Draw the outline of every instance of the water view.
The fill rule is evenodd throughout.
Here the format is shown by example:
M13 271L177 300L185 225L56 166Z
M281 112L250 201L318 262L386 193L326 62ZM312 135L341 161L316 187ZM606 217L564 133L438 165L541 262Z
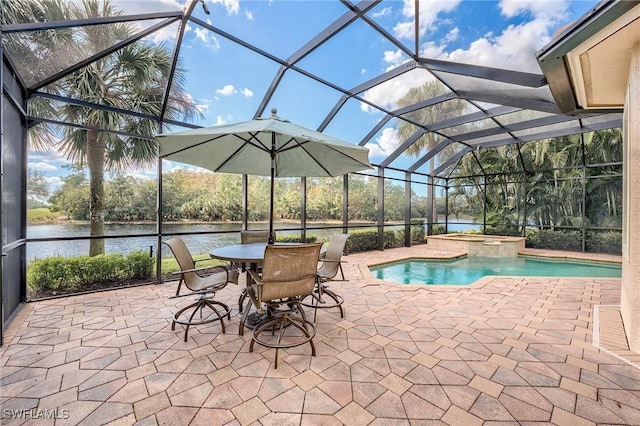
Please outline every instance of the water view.
M193 254L207 253L213 248L231 244L239 243L240 223L195 224L191 223L163 223L163 233L168 234L186 232L230 232L219 234L189 235L182 236ZM73 241L60 241L32 242L27 244L27 261L54 256L62 256L67 257L85 255L89 253L89 240L75 240ZM27 232L28 238L38 238L85 237L89 235L89 228L87 224L45 224L29 226ZM105 253L121 253L126 254L138 250L148 250L155 254L157 249L157 240L155 236L149 237L129 237L105 240ZM105 235L132 235L156 232L156 224L105 224ZM340 232L337 228L308 230L307 234L315 235L320 239L327 239L329 234ZM249 224L249 229L264 229L269 226L264 223ZM294 234L299 235L299 230L277 230L278 235ZM291 228L299 225L288 223L276 223L275 228ZM314 223L313 227L336 226L336 223ZM168 249L163 246L163 256L170 256Z
M182 223L168 222L163 224L163 233L168 234L186 232L228 232L219 234L191 235L182 236L194 254L200 254L207 253L213 248L231 244L239 243L240 223ZM76 240L74 241L60 241L32 242L27 244L27 261L55 256L61 256L68 257L86 255L89 250L89 240ZM52 224L30 225L27 229L28 238L52 238L85 237L89 235L89 228L87 224L67 223L63 224ZM156 254L157 246L156 236L149 237L127 237L105 240L106 253L121 253L126 254L138 250L147 250ZM154 222L145 224L105 224L105 235L132 235L153 233L157 230ZM330 234L341 232L338 223L307 223L308 227L334 227L326 229L309 229L306 234L314 235L320 240L326 240ZM477 230L481 227L468 220L460 220L459 223L450 223L448 228L450 232L458 232L470 230ZM275 222L278 235L299 235L299 231L294 229L290 230L285 229L300 226L289 222ZM265 223L249 223L249 229L266 229L269 225ZM171 253L163 246L163 255L168 257Z

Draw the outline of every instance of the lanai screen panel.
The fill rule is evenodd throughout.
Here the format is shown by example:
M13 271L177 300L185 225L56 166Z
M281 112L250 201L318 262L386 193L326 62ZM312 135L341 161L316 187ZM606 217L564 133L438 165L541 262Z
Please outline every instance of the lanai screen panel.
M22 283L25 275L24 257L27 247L20 242L25 238L23 225L26 215L25 207L26 203L25 183L26 173L25 143L26 139L25 129L22 127L23 119L21 111L8 101L8 97L2 96L2 132L0 136L2 143L2 153L1 157L2 165L2 245L3 249L2 268L2 318L0 318L0 337L2 337L4 322L13 312L24 296ZM1 83L11 97L21 103L23 99L21 86L3 62Z

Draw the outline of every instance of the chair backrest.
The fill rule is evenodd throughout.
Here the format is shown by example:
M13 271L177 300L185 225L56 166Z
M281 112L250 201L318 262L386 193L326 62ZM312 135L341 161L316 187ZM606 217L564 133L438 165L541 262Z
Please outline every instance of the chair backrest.
M345 250L347 240L350 234L338 233L330 236L328 245L324 257L320 260L324 262L318 270L318 275L323 278L330 279L336 276L340 268L341 257Z
M316 272L321 244L312 244L280 245L268 245L265 249L262 277L262 288L258 293L260 302L284 298L308 295L312 293L315 287L316 279Z
M183 239L179 236L175 236L170 239L162 242L170 248L181 270L182 271L195 269L195 263L192 256ZM183 278L186 286L191 289L193 288L193 283L201 278L194 272L188 272L183 274Z
M241 233L241 243L244 244L264 242L267 242L269 238L269 230L242 230ZM274 236L275 238L275 231Z

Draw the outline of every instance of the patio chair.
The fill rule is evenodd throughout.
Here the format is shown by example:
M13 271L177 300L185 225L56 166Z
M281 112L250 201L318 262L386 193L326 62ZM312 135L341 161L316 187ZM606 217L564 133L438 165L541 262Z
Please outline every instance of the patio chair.
M300 303L301 299L312 293L316 285L316 271L321 244L286 245L270 245L266 247L263 265L263 269L261 274L254 270L248 270L253 282L248 288L249 296L260 313L265 312L265 319L254 328L249 349L251 353L255 343L271 348L275 348L275 359L274 368L278 367L278 349L283 348L289 348L302 345L308 342L312 349L312 357L316 354L313 338L316 333L315 324L307 319L303 308Z
M240 234L241 238L241 244L264 243L268 242L269 236L269 230L242 230ZM247 268L245 263L233 264L232 267L235 268L234 279L239 280L239 274L246 272ZM247 296L246 291L242 291L239 297L238 303L239 307L239 312L243 314L244 306L243 308ZM256 269L259 265L255 265ZM236 285L239 282L235 281ZM274 239L275 237L275 230L274 232Z
M244 244L264 242L268 242L269 234L269 230L242 230L240 236L241 234L241 243Z
M214 299L216 292L226 287L229 277L229 270L224 266L216 267L217 271L207 274L203 273L212 268L196 268L194 260L182 237L177 236L162 242L170 248L181 270L175 273L180 275L180 279L175 297L196 296L196 301L180 309L173 315L172 330L175 330L176 323L185 326L184 341L187 341L190 326L204 324L216 321L220 322L223 334L225 331L224 317L230 320L231 308L226 304ZM183 282L190 293L179 294L180 288ZM209 315L204 315L205 307L210 310Z
M340 271L341 281L345 281L344 273L342 267L342 256L345 251L347 240L350 234L338 233L330 235L327 249L320 261L320 265L317 271L317 285L312 294L307 297L302 303L305 306L314 308L314 323L317 318L317 309L339 308L341 318L344 318L344 311L342 306L344 301L343 297L330 289L327 283L329 281L338 281L336 277Z

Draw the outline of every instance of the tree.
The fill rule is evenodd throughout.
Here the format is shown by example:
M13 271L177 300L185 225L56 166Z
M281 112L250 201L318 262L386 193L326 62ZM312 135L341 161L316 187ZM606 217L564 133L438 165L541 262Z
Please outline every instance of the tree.
M219 206L221 217L224 219L236 221L242 219L242 177L238 174L233 174L221 173L215 175L216 179L214 194L215 203Z
M69 219L78 220L87 220L89 216L88 205L89 207L89 194L88 185L85 173L81 168L74 166L69 166L72 172L64 178L62 187L53 194L50 199L52 206L52 211L62 211Z
M525 225L532 224L542 228L587 226L619 226L621 205L621 136L619 128L594 132L533 141L520 145L519 153L514 144L470 152L462 158L453 175L453 182L457 188L453 196L457 199L466 199L469 206L485 204L488 223L510 227L519 221L523 232ZM582 188L586 178L586 193ZM476 217L482 216L482 212L477 212ZM487 182L485 191L483 181Z
M412 111L403 116L420 125L428 127L432 125L461 115L467 107L466 101L459 99L452 99ZM449 89L438 80L434 79L417 88L412 88L398 102L398 107L405 107L448 93ZM431 150L444 140L444 135L431 131L427 131L405 150L407 155L418 157ZM398 135L402 141L406 141L421 129L407 121L399 120L399 125L396 129ZM433 221L437 223L437 214L434 187L428 193L428 198L432 199L433 211ZM433 173L435 162L435 157L431 157L429 169Z
M27 208L34 208L46 206L50 193L49 188L49 184L42 173L36 171L29 173L27 184Z
M72 104L62 104L56 109L60 120L73 123L83 123L84 128L65 126L56 128L63 138L55 146L71 163L88 167L90 195L90 236L104 236L104 177L106 171L123 171L152 164L157 160L157 145L151 137L158 132L157 121L114 112L110 110ZM160 116L165 91L174 61L171 52L164 44L157 45L138 41L94 62L43 88L44 91L114 108L155 116ZM64 38L64 59L67 65L77 63L134 35L137 31L131 23L115 23L107 25L82 26L60 31L49 31L56 43L39 32L31 40L31 50L39 52L37 56L58 57L60 53L60 39ZM60 0L22 0L34 16L33 20L43 21L75 20L122 15L108 0L84 0L80 2L64 2ZM184 91L183 69L178 68L174 76L164 119L191 118L198 115L194 102ZM91 239L89 256L104 254L104 239ZM42 107L48 115L52 113L51 108Z

